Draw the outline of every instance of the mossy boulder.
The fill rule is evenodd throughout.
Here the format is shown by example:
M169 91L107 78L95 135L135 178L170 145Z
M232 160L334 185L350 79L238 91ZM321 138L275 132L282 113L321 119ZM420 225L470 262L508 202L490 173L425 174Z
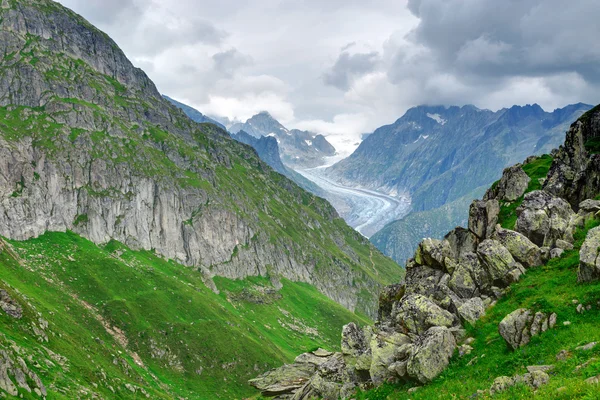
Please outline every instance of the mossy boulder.
M455 320L453 315L439 306L428 298L421 295L412 295L404 298L398 309L396 316L397 324L405 329L409 333L421 335L432 327L438 326L449 327L453 326Z
M539 247L532 242L524 235L512 230L504 229L499 225L497 225L493 238L498 241L509 251L516 261L520 262L523 266L528 267L538 266L542 264L542 253Z
M600 279L600 227L597 227L590 230L580 250L580 263L578 271L578 282L588 282Z
M456 341L452 333L448 328L441 326L436 326L428 330L423 336L420 344L416 346L414 353L410 358L407 367L408 375L422 383L428 383L440 374L447 366L453 354L456 347Z

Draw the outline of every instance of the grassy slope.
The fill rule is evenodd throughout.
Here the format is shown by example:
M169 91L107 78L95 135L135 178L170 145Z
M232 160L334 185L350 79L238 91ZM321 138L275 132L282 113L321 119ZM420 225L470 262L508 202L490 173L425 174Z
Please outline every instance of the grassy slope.
M0 312L0 344L7 347L12 340L40 365L32 368L50 388L52 399L89 398L75 390L80 386L95 391L105 398L132 398L136 396L124 387L126 382L144 388L152 398L171 398L175 395L192 398L238 398L255 393L244 382L258 373L290 361L298 354L320 346L335 350L339 345L339 333L343 324L356 319L366 323L368 319L353 314L326 298L309 285L284 281L283 289L274 294L267 290L270 286L267 279L257 278L244 281L216 280L221 293L217 296L201 282L200 275L193 270L160 258L149 252L134 252L113 241L103 249L72 233L52 233L24 242L11 242L16 259L8 249L0 253L0 288L6 289L23 305L28 300L24 318L18 321ZM47 348L67 358L69 367L47 366L42 360L50 356L36 341L30 327L38 318L37 312L49 323ZM102 320L123 330L128 342L126 349L102 327ZM141 356L146 368L135 365L133 353ZM153 346L167 352L161 359L152 350ZM66 392L57 395L57 388ZM33 398L26 391L25 398Z
M600 344L591 351L575 351L577 346L600 340L600 282L581 284L577 283L577 271L579 264L579 250L589 229L600 225L600 220L595 220L575 233L575 249L564 253L561 258L549 261L546 265L529 269L520 282L511 286L511 291L474 326L468 328L469 334L476 339L473 352L461 359L456 354L447 370L433 382L414 393L408 394L409 384L397 386L389 385L358 395L358 399L444 399L453 398L464 399L473 398L477 391L489 389L496 377L523 374L527 365L556 365L551 374L551 382L534 393L529 387L519 386L493 397L499 399L557 398L562 399L580 398L585 399L600 399L599 388L584 383L585 379L600 374ZM509 350L504 340L498 333L498 325L503 318L517 308L528 308L536 311L555 312L558 316L558 327L533 338L530 344L516 351ZM523 167L532 179L528 191L540 189L538 178L546 177L551 161L550 156L545 156ZM513 227L516 220L515 211L522 198L516 202L502 207L501 222L505 227ZM575 300L585 305L591 305L592 309L582 314L577 313ZM563 349L573 353L566 361L557 361L556 356ZM585 368L575 371L575 367L595 358ZM489 392L477 398L490 397ZM564 321L571 321L570 325L564 326ZM477 357L473 365L466 365ZM556 389L565 387L559 393Z

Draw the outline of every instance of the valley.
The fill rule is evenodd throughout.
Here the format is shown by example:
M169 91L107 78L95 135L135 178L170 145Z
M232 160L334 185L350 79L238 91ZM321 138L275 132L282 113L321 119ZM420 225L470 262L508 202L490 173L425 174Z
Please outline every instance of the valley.
M324 197L332 204L348 224L366 237L370 237L391 222L403 218L410 210L410 199L406 197L395 197L377 191L355 187L346 186L341 183L335 182L323 174L324 168L318 167L307 169L297 169L298 173L315 183L322 189Z

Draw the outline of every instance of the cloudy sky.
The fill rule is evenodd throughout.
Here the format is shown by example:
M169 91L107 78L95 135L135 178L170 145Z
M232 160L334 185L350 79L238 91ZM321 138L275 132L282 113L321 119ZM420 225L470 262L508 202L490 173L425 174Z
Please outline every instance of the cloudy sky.
M189 104L206 114L244 120L261 110L267 110L287 127L313 130L327 134L337 146L349 151L360 135L397 119L410 107L418 104L471 105L494 110L515 104L538 103L548 110L581 101L594 104L600 102L600 3L596 0L371 0L60 0L112 36L136 65L144 69L163 93Z

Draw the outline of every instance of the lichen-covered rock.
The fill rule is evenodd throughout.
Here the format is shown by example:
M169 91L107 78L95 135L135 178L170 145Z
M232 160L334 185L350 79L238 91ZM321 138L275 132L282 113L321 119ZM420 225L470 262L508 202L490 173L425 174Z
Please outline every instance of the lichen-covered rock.
M495 240L487 239L480 243L478 247L477 252L481 259L481 261L493 284L497 286L504 287L516 282L525 271L522 265L516 262L510 252L499 242Z
M495 199L501 202L504 201L513 202L523 195L527 189L531 179L525 172L520 164L517 164L505 169L502 176L497 185L489 189L484 196L484 200L488 200Z
M406 332L419 335L423 333L432 327L451 327L454 323L454 318L451 313L441 308L427 297L420 295L412 295L404 297L395 313L396 321L398 326L403 328Z
M379 298L378 319L379 323L383 323L389 320L394 304L396 303L404 296L406 288L405 284L394 284L385 287L380 294Z
M575 225L581 227L591 220L600 217L600 200L595 200L587 199L579 204L579 209L577 215L575 219Z
M287 364L283 366L265 373L256 378L249 380L249 384L262 392L266 396L276 396L295 393L299 389L303 387L312 377L315 373L317 369L316 365L309 363L296 363L292 364Z
M490 237L494 230L498 220L498 216L500 209L499 202L493 198L492 200L484 201L476 200L470 205L468 225L469 230L475 234L480 240L483 240Z
M530 372L523 375L517 375L513 377L502 376L495 379L490 389L490 394L493 395L505 391L518 384L524 384L534 389L537 389L543 385L547 384L551 377L545 372L537 369L536 371Z
M526 267L538 266L542 264L542 253L539 247L532 242L525 236L515 231L504 229L499 225L497 225L495 233L491 237L500 242L510 253L514 258L517 261Z
M371 366L372 354L370 345L372 333L370 327L362 329L352 322L344 326L342 333L341 350L346 364L349 368L348 373L352 375L354 379L359 382L368 379L368 372Z
M412 354L413 346L409 337L399 333L388 334L384 332L379 333L381 334L373 335L370 346L372 353L372 362L370 370L371 381L376 385L389 380L399 377L403 371L399 368L399 364L403 362L407 362L409 355Z
M431 328L421 337L419 342L415 345L414 353L411 355L407 365L407 374L422 383L428 383L440 374L447 366L456 348L456 342L454 336L447 327L440 326L436 326Z
M485 313L485 306L483 301L480 297L476 297L468 300L463 303L458 309L458 313L462 320L471 324L475 324Z
M451 231L446 235L444 239L448 242L452 256L453 260L460 260L465 254L469 253L473 253L476 251L478 240L476 235L468 229L457 227Z
M445 264L444 262L445 258L451 256L450 244L446 241L441 241L429 238L423 240L419 245L415 253L415 262L420 265L425 265L437 269L445 270Z
M460 297L464 299L468 299L480 295L483 290L487 289L487 288L491 282L487 273L484 269L476 254L472 253L466 253L462 258L456 267L448 283L448 287Z
M550 329L554 328L557 318L556 314L547 315L540 312L534 313L527 309L518 309L505 317L499 324L499 333L505 340L510 347L515 350L528 344L532 337L536 336Z
M556 240L560 239L573 243L573 219L575 215L569 204L564 200L544 191L538 190L526 194L523 202L517 210L518 218L516 224L516 231L523 234L539 247L543 246L554 247Z
M597 227L590 230L580 250L580 263L578 271L578 282L588 282L600 279L600 227Z

